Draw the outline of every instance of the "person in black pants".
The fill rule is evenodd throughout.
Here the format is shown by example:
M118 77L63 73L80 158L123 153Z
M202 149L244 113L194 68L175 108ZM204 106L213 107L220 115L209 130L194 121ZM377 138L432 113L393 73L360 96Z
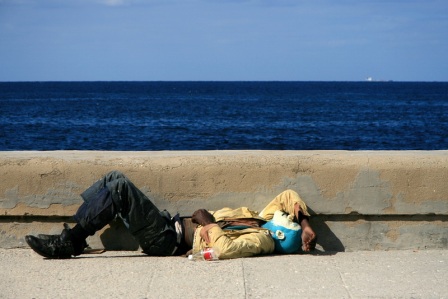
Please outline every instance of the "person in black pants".
M206 240L208 229L216 229L216 224L220 227L219 231L225 234L222 230L228 221L219 221L222 227L218 225L213 215L204 209L200 209L194 212L191 217L180 218L178 214L172 218L166 210L160 211L145 194L138 189L125 175L117 171L112 171L95 183L81 194L84 201L77 211L74 217L77 223L71 230L66 223L61 235L27 235L25 239L29 246L37 253L48 258L68 258L82 254L87 245L86 240L89 235L93 235L116 217L120 217L130 232L139 243L144 253L154 256L164 256L179 255L185 253L192 249L195 232L198 225L202 227L200 231L201 239ZM287 190L279 194L268 206L275 207L282 201L294 210L295 221L301 225L302 231L302 250L307 251L314 249L316 237L314 232L309 224L305 203L301 200L297 193L291 190ZM254 246L261 245L259 236L255 232ZM240 237L244 239L239 245L246 243L248 234L243 233ZM239 215L242 219L236 219L238 224L247 219L247 215ZM260 246L260 252L266 251L268 247L274 244L268 244L269 246ZM247 226L260 228L258 221L256 224L252 223ZM240 253L244 256L255 253L251 251ZM281 206L278 210L285 210ZM242 246L243 251L247 248ZM268 221L262 218L264 222Z
M139 243L144 253L155 256L167 256L176 254L179 250L182 236L180 229L176 231L177 223L181 223L177 214L173 219L166 211L160 211L123 173L116 171L112 171L95 183L81 194L84 201L77 211L74 217L77 223L71 230L66 223L61 235L43 235L37 236L27 235L25 239L29 246L37 253L48 258L68 258L81 254L87 246L86 238L101 229L116 217L121 217L131 233Z

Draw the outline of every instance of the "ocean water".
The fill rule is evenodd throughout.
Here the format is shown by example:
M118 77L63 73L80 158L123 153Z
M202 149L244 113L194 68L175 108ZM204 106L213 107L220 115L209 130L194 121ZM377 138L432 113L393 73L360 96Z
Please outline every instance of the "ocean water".
M166 150L224 150L249 149L272 150L437 150L448 149L448 83L402 82L0 82L0 150L123 150L127 151Z

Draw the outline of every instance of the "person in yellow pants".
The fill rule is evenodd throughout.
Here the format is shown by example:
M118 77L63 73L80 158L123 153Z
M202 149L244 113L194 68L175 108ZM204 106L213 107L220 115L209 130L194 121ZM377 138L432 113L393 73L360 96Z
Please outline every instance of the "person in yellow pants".
M193 247L191 253L194 254L206 248L217 248L220 254L220 259L252 256L272 253L276 251L274 239L271 231L263 226L267 221L272 221L276 212L280 211L282 215L288 216L289 222L293 222L300 225L301 243L295 244L298 252L300 246L304 252L314 249L316 237L315 233L309 223L309 214L307 210L307 206L296 192L292 190L286 190L277 196L259 213L244 207L236 209L225 208L214 212L210 212L203 209L198 210L192 214L192 221L200 225L194 232Z

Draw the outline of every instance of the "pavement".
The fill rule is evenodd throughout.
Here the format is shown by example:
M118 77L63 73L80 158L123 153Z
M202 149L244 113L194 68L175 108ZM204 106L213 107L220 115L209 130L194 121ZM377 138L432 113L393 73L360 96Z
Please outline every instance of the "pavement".
M266 256L209 262L203 261L191 261L183 257L149 257L137 251L112 251L99 254L88 254L67 260L46 260L29 249L0 249L0 298L211 298L448 298L448 250L421 250L336 252L338 253L318 252L314 254Z

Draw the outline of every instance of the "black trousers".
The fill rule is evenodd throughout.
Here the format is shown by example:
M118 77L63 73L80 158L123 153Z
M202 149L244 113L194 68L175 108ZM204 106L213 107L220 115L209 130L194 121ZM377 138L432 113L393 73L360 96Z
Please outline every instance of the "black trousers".
M84 202L79 208L74 217L77 222L91 235L101 229L116 217L121 217L131 233L138 241L142 249L146 254L160 256L172 255L176 247L177 237L175 230L168 213L165 211L160 211L143 192L141 192L123 173L116 171L112 171L95 183L81 194Z

